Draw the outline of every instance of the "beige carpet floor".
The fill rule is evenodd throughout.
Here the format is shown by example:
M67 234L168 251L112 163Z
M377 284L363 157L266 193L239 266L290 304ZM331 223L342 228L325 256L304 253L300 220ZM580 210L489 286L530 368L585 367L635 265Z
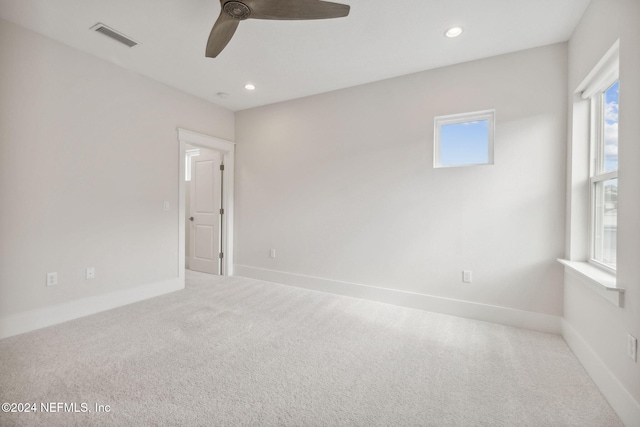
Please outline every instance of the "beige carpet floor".
M0 341L0 402L36 403L36 413L0 413L1 426L80 426L103 425L134 426L575 426L613 427L622 424L560 336L519 329L237 277L217 277L188 271L185 290ZM42 402L56 412L42 412ZM96 404L110 410L96 413Z

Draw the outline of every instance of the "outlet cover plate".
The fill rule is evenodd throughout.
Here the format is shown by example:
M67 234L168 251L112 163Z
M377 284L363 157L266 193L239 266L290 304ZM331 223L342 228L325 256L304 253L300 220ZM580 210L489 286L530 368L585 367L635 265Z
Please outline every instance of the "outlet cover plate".
M627 348L628 352L628 356L635 362L637 362L637 339L633 336L630 334L628 334L628 344Z
M463 282L466 283L472 283L472 271L468 270L464 270L462 271L463 275Z
M55 272L51 273L47 273L47 283L46 281L47 286L53 286L58 284L58 282L57 273Z

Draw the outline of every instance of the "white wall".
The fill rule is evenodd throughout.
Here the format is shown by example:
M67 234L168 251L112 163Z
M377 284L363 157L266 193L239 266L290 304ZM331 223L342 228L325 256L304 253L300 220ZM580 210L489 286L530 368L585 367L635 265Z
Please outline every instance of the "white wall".
M159 283L178 276L178 191L179 147L176 128L181 127L230 140L234 140L234 118L232 112L159 83L4 21L0 21L0 204L0 319L34 310L59 306L70 301L126 290L139 285ZM45 287L46 272L58 272L59 285ZM95 266L97 277L89 282L84 277L87 266ZM170 211L163 211L163 201L170 201Z
M595 378L614 408L628 425L640 425L640 364L628 358L626 346L628 333L640 338L640 232L640 193L637 188L640 181L640 119L640 3L636 0L593 0L584 15L569 43L569 98L573 100L573 92L619 37L620 41L619 163L617 284L626 289L623 308L616 307L590 290L577 279L567 273L565 279L564 326L574 339L568 339L569 344ZM578 204L587 202L576 186L571 186L568 197L573 201L572 220L581 221ZM567 241L574 245L587 244L579 236L585 232L577 226ZM581 252L579 247L571 247L572 255ZM586 143L577 138L574 144Z
M563 255L566 115L566 44L559 44L429 71L236 113L237 168L236 207L236 272L255 277L285 277L273 271L331 280L337 293L347 282L556 316L562 313L562 270L555 260ZM433 169L433 116L496 109L495 165L463 168ZM462 284L462 269L473 270L474 283ZM269 248L276 248L277 258L269 258Z

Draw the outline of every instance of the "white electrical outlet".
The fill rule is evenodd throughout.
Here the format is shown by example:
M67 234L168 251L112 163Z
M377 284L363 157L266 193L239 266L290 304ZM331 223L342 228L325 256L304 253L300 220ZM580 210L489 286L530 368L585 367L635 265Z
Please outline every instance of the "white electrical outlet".
M94 279L95 277L95 268L93 267L88 267L86 270L86 279Z
M462 272L463 278L463 282L466 283L472 283L472 272L469 270L463 270Z
M637 339L633 336L630 334L628 334L628 343L627 347L628 355L634 362L637 362Z
M170 210L170 202L168 201L164 201L163 204L163 210L166 211Z
M47 280L46 282L47 286L53 286L58 284L58 282L57 273L55 272L51 273L47 273Z
M270 258L276 258L276 253L275 249L270 249L270 250L269 254Z

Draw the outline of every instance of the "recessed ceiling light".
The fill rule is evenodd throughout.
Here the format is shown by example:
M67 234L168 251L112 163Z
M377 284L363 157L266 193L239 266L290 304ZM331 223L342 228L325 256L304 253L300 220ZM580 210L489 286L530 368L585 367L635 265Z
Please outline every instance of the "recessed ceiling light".
M251 83L248 83L244 86L246 90L252 91L256 89L255 85Z
M453 28L449 28L445 33L445 36L449 38L452 38L457 37L462 34L463 30L461 27L451 27Z

